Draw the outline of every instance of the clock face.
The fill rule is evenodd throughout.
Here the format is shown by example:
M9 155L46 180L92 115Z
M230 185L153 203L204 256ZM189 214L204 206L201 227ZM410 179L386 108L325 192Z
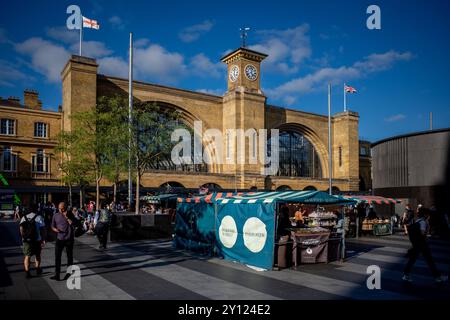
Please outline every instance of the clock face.
M239 73L239 67L237 65L233 65L235 66L232 66L230 70L229 77L232 82L234 82L238 79Z
M257 70L255 66L248 64L245 68L245 74L248 79L252 81L253 81L257 79Z

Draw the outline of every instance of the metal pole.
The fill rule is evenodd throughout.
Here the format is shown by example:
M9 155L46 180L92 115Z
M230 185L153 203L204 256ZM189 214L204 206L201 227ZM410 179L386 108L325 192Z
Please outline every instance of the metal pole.
M348 111L347 110L346 97L346 91L345 89L346 85L344 82L344 112Z
M83 28L83 21L81 21L80 30L79 48L79 56L82 56L82 38L83 30L82 32Z
M130 33L129 56L129 115L128 119L129 123L129 148L128 171L128 207L131 211L132 195L132 172L131 168L132 164L131 156L132 132L132 121L133 99L133 88L132 84L133 80L133 35L134 34Z
M328 142L329 162L329 194L332 195L332 157L331 136L331 84L328 84Z
M430 130L433 130L433 115L431 111L430 114Z

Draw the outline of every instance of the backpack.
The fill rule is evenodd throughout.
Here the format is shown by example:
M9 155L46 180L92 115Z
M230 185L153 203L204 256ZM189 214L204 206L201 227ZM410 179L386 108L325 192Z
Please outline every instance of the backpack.
M24 242L30 242L37 241L38 239L38 231L36 222L37 214L36 214L30 219L28 219L27 215L24 215L24 222L19 225L22 227L22 237Z
M423 241L422 230L421 232L420 224L416 221L407 226L408 234L410 240L412 244L417 244L422 241Z
M104 224L109 224L110 222L110 212L107 210L106 209L102 209L100 212L99 221L100 222Z

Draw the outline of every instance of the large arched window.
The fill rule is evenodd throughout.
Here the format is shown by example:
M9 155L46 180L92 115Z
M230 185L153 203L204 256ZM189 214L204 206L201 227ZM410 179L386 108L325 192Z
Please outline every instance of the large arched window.
M308 177L313 178L322 178L322 171L319 157L313 145L303 134L292 131L280 131L279 136L279 169L277 175L280 176Z
M171 127L180 129L183 128L188 130L191 134L191 159L190 163L186 163L176 164L172 161L171 154L171 150L167 150L159 153L157 157L153 158L151 162L148 164L148 168L152 170L182 171L189 172L207 172L208 168L207 165L203 163L199 164L194 164L194 137L192 132L193 130L180 120L172 121L167 119L163 113L159 117L159 121L162 123L166 123L166 125ZM170 143L172 147L177 143L168 141L167 143Z

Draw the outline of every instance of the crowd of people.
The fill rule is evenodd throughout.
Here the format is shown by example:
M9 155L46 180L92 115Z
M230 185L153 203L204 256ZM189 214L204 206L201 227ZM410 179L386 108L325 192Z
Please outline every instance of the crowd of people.
M30 271L31 257L35 256L35 266L37 275L42 275L41 257L41 253L47 241L54 241L55 245L55 274L51 279L60 281L61 267L61 260L63 251L66 251L68 269L73 263L73 256L74 238L84 234L96 235L99 242L99 250L105 250L107 247L108 233L110 228L112 217L112 213L121 210L121 206L115 205L114 203L103 205L100 209L96 210L95 202L91 201L81 208L74 207L68 208L65 202L60 202L57 208L54 203L48 203L44 205L33 205L29 208L24 208L18 207L15 213L15 217L19 222L19 232L23 242L24 268L26 278L31 278L32 275ZM69 278L70 274L66 274L65 278Z

